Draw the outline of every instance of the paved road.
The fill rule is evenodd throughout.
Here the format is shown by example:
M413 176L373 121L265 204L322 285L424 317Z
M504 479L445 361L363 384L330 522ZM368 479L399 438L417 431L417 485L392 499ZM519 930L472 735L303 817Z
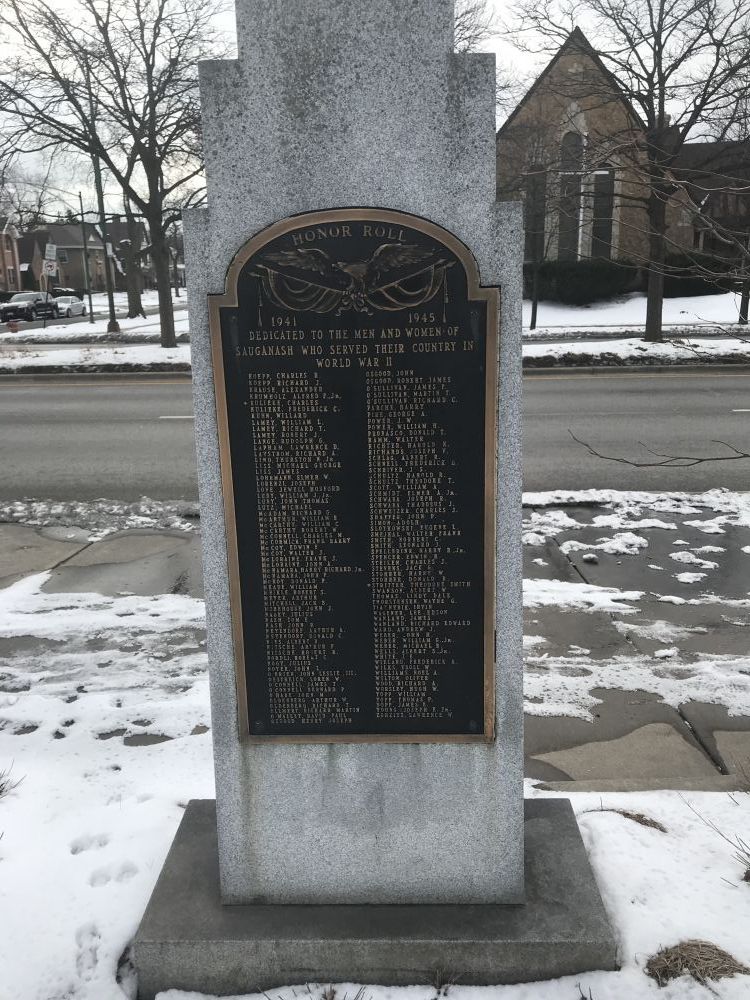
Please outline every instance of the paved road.
M649 455L636 447L639 439L656 450L708 455L716 448L709 441L718 438L750 451L750 373L704 374L663 374L526 376L525 383L525 489L530 490L600 488L698 491L718 486L741 490L750 490L750 460L703 464L687 469L635 469L591 456L568 437L568 428L605 453L647 459ZM158 499L192 498L196 495L192 424L189 383L158 379L96 382L94 377L83 383L63 379L30 384L0 383L0 500L36 497L63 499L120 498L130 500L145 495Z
M750 452L750 373L675 373L667 374L571 374L527 376L524 381L524 485L526 490L602 488L700 491L722 486L736 490L750 490L750 459L706 463L687 468L635 468L594 457L569 437L569 430L602 453L639 461L659 461L638 445L640 441L655 451L671 454L704 456L731 453L710 441L721 440Z

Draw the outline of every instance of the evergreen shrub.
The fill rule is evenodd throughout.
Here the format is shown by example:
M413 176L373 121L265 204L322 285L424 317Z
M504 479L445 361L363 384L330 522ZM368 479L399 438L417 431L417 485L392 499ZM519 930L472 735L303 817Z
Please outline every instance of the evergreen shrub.
M602 300L610 299L642 288L642 281L637 266L631 263L617 263L605 260L561 261L548 260L539 264L538 297L540 301L553 301L574 305L583 305ZM524 297L532 298L533 265L527 262L524 266Z

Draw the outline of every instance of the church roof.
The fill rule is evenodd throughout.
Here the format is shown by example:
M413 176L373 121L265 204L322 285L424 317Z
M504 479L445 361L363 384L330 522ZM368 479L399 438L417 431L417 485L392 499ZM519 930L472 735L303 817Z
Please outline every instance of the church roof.
M576 26L571 32L547 65L541 72L524 96L497 132L498 137L507 129L521 109L526 103L542 85L562 56L574 49L585 54L595 65L612 89L613 95L623 103L628 113L639 126L643 127L640 117L636 112L631 103L626 97L614 73L605 65L597 51L590 43L581 29Z

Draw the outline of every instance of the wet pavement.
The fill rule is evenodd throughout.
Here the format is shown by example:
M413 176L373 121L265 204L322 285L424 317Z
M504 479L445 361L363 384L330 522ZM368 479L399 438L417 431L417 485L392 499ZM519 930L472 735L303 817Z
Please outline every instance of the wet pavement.
M570 790L677 788L728 790L750 786L750 522L705 508L673 510L560 503L557 507L526 508L525 576L527 581L526 638L526 774L547 787ZM175 595L203 597L199 531L130 529L91 542L85 528L0 523L0 591L36 573L49 573L40 595L92 594L119 600ZM160 635L151 633L139 644L139 632L129 635L125 618L113 651L112 634L101 640L109 664L118 655L143 658L146 682L169 691L181 684L180 657L189 659L188 679L205 667L200 616ZM6 634L0 619L0 692L33 688L35 674L28 664L58 663L73 684L76 655L97 655L97 635L62 640L30 626L28 635ZM103 719L100 740L119 739L129 746L146 746L169 738L169 734L140 730L136 724L107 728ZM690 583L678 578L685 573L704 574Z

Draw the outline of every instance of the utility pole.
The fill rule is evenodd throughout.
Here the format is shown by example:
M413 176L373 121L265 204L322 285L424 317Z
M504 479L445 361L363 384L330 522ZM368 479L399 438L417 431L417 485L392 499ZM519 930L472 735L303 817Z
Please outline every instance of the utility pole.
M104 203L101 168L98 158L95 154L92 159L100 222L101 237L104 244L105 266L105 282L108 301L109 317L107 328L107 333L117 333L121 331L115 315L114 294L111 266L111 258L110 253L111 245L109 240Z
M119 333L120 329L115 313L113 280L110 265L110 251L111 245L109 241L105 211L101 169L101 165L97 154L92 151L92 162L100 223L101 238L104 245L105 283L108 301L109 319L107 329L107 333ZM87 83L87 88L91 127L93 131L96 117L88 61L86 57Z
M79 200L81 220L81 227L83 247L83 256L85 283L85 287L88 299L89 309L89 321L92 325L95 322L93 308L91 287L88 258L88 254L82 196L79 190Z

